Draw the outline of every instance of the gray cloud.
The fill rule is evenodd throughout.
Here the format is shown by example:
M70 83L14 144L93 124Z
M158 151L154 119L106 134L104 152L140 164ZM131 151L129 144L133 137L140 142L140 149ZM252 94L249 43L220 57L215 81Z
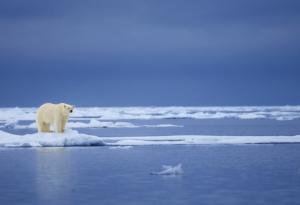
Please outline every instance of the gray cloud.
M284 1L280 0L272 1L241 1L237 0L223 1L184 1L180 0L170 1L98 1L94 0L84 1L72 1L68 0L56 1L41 1L35 0L21 1L22 0L0 1L0 28L1 32L0 41L1 46L0 52L4 58L19 59L19 58L48 59L70 58L75 59L87 58L96 62L100 58L113 58L120 57L132 59L141 58L155 59L160 58L176 58L177 60L198 61L203 59L244 57L251 56L258 58L262 55L278 56L287 54L292 55L300 48L300 41L298 37L300 33L300 27L298 23L300 16L300 4L296 1Z

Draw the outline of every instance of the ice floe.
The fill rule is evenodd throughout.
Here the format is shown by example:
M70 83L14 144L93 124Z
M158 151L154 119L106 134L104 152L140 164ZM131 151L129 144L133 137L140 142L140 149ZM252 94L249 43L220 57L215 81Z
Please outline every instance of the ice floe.
M107 127L116 128L134 128L139 127L132 123L126 122L112 122L108 121L108 122L96 120L97 119L91 119L88 123L82 122L68 122L67 126L70 128L109 128Z
M73 130L67 130L64 134L54 133L38 133L22 135L17 135L8 133L0 130L0 147L58 147L81 146L100 146L104 145L103 141L99 138L95 136L78 133L77 131Z
M37 133L22 135L11 134L0 130L0 147L56 147L79 146L126 146L127 149L131 146L160 145L204 145L227 144L263 144L286 143L300 143L300 135L294 136L216 136L194 135L178 135L164 136L124 137L103 137L84 134L74 130L68 130L64 133Z
M175 166L165 165L162 166L163 170L158 172L151 172L152 175L178 175L183 174L182 165L183 164L179 164Z
M136 125L132 123L128 122L124 122L104 121L100 121L95 119L91 119L87 122L77 121L70 121L66 124L67 128L137 128L141 127L150 128L155 128L174 127L183 127L179 125L167 124L140 125ZM11 121L13 122L8 122L3 125L2 127L14 129L36 129L37 127L36 123L34 122L27 125L21 125L17 123L19 122Z
M227 144L265 144L288 143L300 143L300 135L292 136L230 136L196 135L174 135L170 136L155 136L133 137L110 137L102 138L106 145L121 146L128 146L149 145L204 145Z
M69 118L72 120L88 120L92 119L105 120L115 120L138 119L167 119L180 118L203 119L219 119L226 118L249 119L264 119L287 120L291 120L300 118L300 106L247 106L241 107L234 106L230 107L77 107ZM35 120L35 116L36 108L20 108L0 108L0 123L15 122L22 120Z
M123 150L127 150L132 148L134 146L112 146L108 149L119 150L117 149Z

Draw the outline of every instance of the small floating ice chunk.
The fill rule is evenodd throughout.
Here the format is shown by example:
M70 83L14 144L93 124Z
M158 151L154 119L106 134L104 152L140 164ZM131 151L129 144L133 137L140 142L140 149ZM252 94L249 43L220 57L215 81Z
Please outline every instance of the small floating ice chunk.
M183 164L179 164L175 166L165 165L162 166L163 170L159 172L151 172L152 175L178 175L183 174L182 165Z
M159 124L157 125L143 125L143 127L150 128L159 128L174 127L184 127L181 125L167 124Z
M132 148L132 146L112 146L108 149L118 150L117 149L123 150L127 150Z

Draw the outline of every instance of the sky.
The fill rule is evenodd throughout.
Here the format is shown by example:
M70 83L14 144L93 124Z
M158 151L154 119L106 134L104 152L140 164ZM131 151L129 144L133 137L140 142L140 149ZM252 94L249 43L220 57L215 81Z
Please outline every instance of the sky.
M112 0L108 1L96 0L53 0L49 1L39 0L0 0L0 107L32 107L47 102L64 102L81 106L229 106L252 105L300 105L300 1L296 0L135 0Z

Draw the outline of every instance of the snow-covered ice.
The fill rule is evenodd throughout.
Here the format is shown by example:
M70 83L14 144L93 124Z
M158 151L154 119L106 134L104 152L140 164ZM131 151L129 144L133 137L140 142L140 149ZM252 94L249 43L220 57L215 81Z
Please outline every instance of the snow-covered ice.
M71 129L82 128L150 128L183 127L179 125L167 124L148 124L146 120L166 119L173 118L210 119L237 118L242 120L249 119L295 120L294 119L300 118L300 106L271 106L267 107L260 106L256 107L100 107L76 108L74 112L70 115L70 119L67 125L67 132L63 134L51 133L38 133L22 135L11 134L4 131L15 129L36 129L35 118L36 113L36 108L0 108L0 128L4 129L0 133L0 147L43 147L56 146L60 147L65 146L96 146L103 145L123 148L127 146L154 145L190 145L213 144L248 144L271 143L300 143L300 135L291 136L283 134L283 136L251 136L209 135L186 135L180 131L180 135L154 136L111 137L107 137L84 134ZM141 120L136 125L134 120ZM130 122L125 120L131 120Z
M37 133L22 135L11 134L0 130L0 147L55 147L78 146L127 146L125 147L134 146L157 145L193 145L236 144L261 144L284 143L300 143L300 135L294 136L217 136L195 135L176 135L166 136L122 137L104 137L84 134L74 130L68 130L64 133Z
M264 144L287 143L300 143L300 135L292 136L224 136L202 135L174 135L170 136L154 136L132 137L110 137L102 138L106 145L121 146L128 146L149 145L204 145L227 144Z
M88 120L92 119L109 120L143 119L159 119L180 118L203 119L218 119L227 118L250 119L263 119L286 120L291 120L300 118L300 106L257 106L231 107L226 107L76 107L76 108L70 117L71 120ZM4 123L9 122L16 122L22 120L35 120L36 113L36 108L20 108L0 108L0 122Z
M134 128L139 127L139 126L132 124L134 123L124 122L120 122L104 121L100 121L95 119L91 119L87 122L75 121L69 121L66 126L68 127L66 128ZM36 129L37 124L34 122L28 125L20 125L16 123L10 123L9 126L14 128L15 129L25 129L29 128ZM6 126L8 125L3 125Z
M103 141L99 138L95 136L78 133L77 131L73 130L67 130L64 134L56 133L38 133L22 135L17 135L8 133L0 130L0 147L56 147L79 146L100 146L104 145Z
M139 127L132 123L126 122L113 122L107 121L109 122L100 121L95 119L91 119L88 123L80 122L69 122L67 123L67 127L72 128L104 128L108 127L115 128L134 128Z
M142 127L149 128L155 128L174 127L183 127L179 125L167 124L160 124L146 125L148 124L142 125L138 125L128 122L124 122L104 121L100 121L95 119L91 119L87 122L75 121L70 121L66 124L67 128L138 128ZM15 129L36 129L37 127L36 123L34 122L27 125L22 125L18 124L18 121L11 121L13 122L8 122L3 125L2 127L10 128Z

